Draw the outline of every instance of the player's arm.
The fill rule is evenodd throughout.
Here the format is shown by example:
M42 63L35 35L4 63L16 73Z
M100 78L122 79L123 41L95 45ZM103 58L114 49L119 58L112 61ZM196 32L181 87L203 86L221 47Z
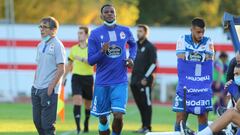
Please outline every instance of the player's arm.
M156 68L157 54L156 48L152 45L150 48L149 46L148 53L149 58L148 56L149 64L151 66L147 67L147 71L144 76L143 80L141 81L142 85L146 85L148 81L151 74L153 74L153 73Z
M75 59L73 51L73 48L71 48L70 51L70 53L68 57L68 62L65 66L65 72L63 76L63 81L64 83L66 79L66 75L67 76L69 72L71 72L73 67L71 66L73 66L73 62Z
M68 59L68 62L65 66L65 71L63 77L63 84L65 82L66 78L66 77L68 74L68 73L72 71L73 65L73 61L70 59Z
M207 46L206 53L206 60L213 60L214 58L214 46L212 40L209 38L207 42L208 48Z
M184 43L184 35L182 35L177 41L176 48L176 52L177 58L179 58L185 60L185 53L186 51Z
M54 78L49 85L48 90L48 95L49 97L52 93L55 87L59 82L65 71L65 50L63 46L64 45L56 45L55 48L55 57L57 65L57 70Z
M107 44L106 42L103 46L103 48L97 47L101 45L99 44L97 44L96 41L95 37L93 33L91 33L89 38L88 41L88 61L89 65L93 66L93 65L97 64L99 60L101 60L104 56L104 52L108 49L109 45L109 43Z
M133 64L133 62L135 59L137 51L137 45L135 40L133 36L131 31L128 29L128 34L129 38L127 44L128 42L129 48L129 58L127 60L127 66L129 67L133 67L134 62Z

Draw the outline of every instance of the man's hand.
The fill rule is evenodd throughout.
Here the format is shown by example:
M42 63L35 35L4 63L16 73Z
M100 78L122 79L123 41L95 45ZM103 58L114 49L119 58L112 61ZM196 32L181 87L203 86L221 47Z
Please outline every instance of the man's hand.
M65 86L66 86L67 80L65 77L62 82L62 85Z
M147 79L145 78L144 77L141 81L141 85L146 86L147 84Z
M126 61L126 65L128 68L132 68L134 64L132 59L130 58L129 57Z
M54 87L51 83L48 88L47 95L50 96L52 95L54 88Z
M101 51L105 53L109 48L110 44L110 42L107 42L103 44Z
M206 55L205 59L208 60L213 60L213 58L214 60L213 55L206 54Z
M185 53L183 54L179 54L178 53L177 58L183 59L184 61L185 57Z
M228 83L227 81L224 87L225 90L231 83L232 85L233 80L229 80Z

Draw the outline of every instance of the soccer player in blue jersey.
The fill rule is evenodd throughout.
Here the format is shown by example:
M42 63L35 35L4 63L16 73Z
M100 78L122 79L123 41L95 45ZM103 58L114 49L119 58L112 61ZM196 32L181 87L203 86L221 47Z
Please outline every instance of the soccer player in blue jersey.
M182 59L188 61L199 62L203 62L208 60L212 60L213 58L214 53L213 44L210 38L205 36L204 37L205 27L205 23L203 19L199 18L192 19L191 34L185 35L180 36L180 37L177 42L176 49L177 57L178 59ZM173 107L173 111L177 112L176 113L176 116L175 131L180 131L180 122L183 121L183 125L185 123L188 115L185 111L184 108L185 103L186 105L184 98L177 94L176 95L176 96ZM211 104L210 106L206 106L205 110L206 110L203 114L199 115L197 115L199 124L198 129L200 131L206 127L207 127L208 119L208 111L211 111ZM180 74L182 73L177 73Z
M92 31L88 40L88 63L91 65L96 65L96 78L95 82L94 91L91 114L95 116L99 117L99 135L110 135L109 124L109 116L112 111L113 115L112 130L112 135L120 135L123 125L123 114L125 114L128 94L128 88L127 67L133 67L133 60L135 59L137 46L132 34L129 28L127 27L116 24L116 12L114 6L109 4L107 4L102 6L101 11L101 18L105 23ZM126 51L126 44L130 45L129 46L129 55L127 58Z

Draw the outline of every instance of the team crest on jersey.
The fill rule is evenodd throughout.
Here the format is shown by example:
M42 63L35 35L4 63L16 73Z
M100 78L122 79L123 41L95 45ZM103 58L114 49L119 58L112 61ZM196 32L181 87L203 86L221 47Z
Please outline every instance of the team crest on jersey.
M122 52L122 50L119 46L115 45L111 45L113 46L110 46L108 50L106 51L106 55L111 58L116 58L120 56L121 56Z
M120 37L121 39L125 39L126 37L125 33L123 31L121 32L120 33Z
M53 42L51 45L50 43L49 51L52 52L54 51L54 48L55 44Z
M203 60L203 56L199 53L197 52L193 52L189 54L188 59L192 61L199 61L199 62Z

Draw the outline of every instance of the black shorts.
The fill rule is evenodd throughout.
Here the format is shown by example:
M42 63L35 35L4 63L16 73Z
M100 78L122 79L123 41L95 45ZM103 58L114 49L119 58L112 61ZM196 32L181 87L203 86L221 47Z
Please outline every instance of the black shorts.
M83 98L88 100L92 100L93 92L93 76L91 75L85 75L87 76L74 74L73 73L71 83L72 91L72 95L82 95Z

